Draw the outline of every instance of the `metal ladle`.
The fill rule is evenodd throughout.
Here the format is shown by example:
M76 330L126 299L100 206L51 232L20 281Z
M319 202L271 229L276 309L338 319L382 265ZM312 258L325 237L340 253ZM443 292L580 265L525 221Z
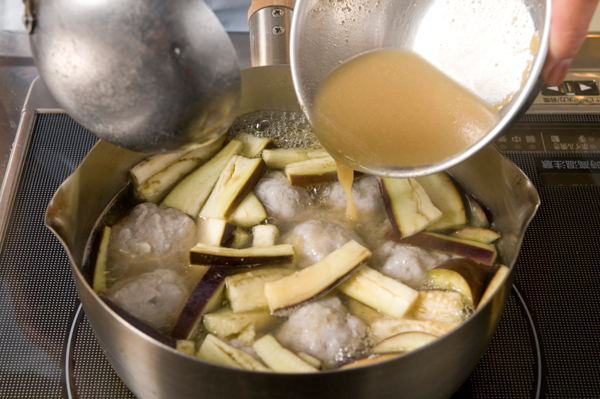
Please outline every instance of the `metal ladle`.
M137 151L150 152L172 151L196 143L210 142L225 133L236 115L241 95L240 71L235 50L225 30L209 7L201 0L26 0L25 24L29 33L33 56L41 77L56 100L73 119L103 139L122 147Z
M314 126L315 112L314 106L316 95L322 83L332 70L345 61L364 52L385 48L412 50L417 53L464 87L493 105L503 103L494 126L482 139L463 151L438 163L415 167L402 166L399 159L397 167L381 167L374 158L370 164L360 165L334 148L329 148L319 131L315 132L325 147L337 160L365 173L401 178L421 176L444 170L465 160L490 143L526 110L538 94L541 83L539 76L547 53L550 22L551 0L522 0L518 1L490 0L483 1L411 0L348 0L340 1L318 0L297 0L295 8L291 36L291 67L295 90L302 108L310 123ZM426 93L402 93L406 96L435 96L436 92ZM377 132L367 131L370 140L377 140Z

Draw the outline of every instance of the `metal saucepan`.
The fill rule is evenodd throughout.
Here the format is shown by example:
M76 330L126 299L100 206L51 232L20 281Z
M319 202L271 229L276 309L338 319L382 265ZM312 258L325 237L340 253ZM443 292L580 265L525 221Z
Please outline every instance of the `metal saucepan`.
M211 399L236 397L251 398L446 398L456 391L472 371L488 346L505 306L514 276L514 266L525 231L539 204L538 193L523 173L492 146L485 147L479 153L448 171L462 187L487 207L502 238L498 245L500 256L512 272L491 300L458 328L427 346L401 357L368 367L311 374L282 374L251 372L212 364L184 355L142 333L120 317L100 300L81 273L89 248L90 239L100 219L116 196L129 183L128 170L147 156L100 141L90 152L78 168L59 188L47 208L45 221L63 245L70 259L73 275L81 302L92 327L111 364L128 387L140 398L198 398ZM301 111L294 90L289 65L255 67L241 70L242 94L239 115L264 110ZM273 7L267 7L263 14L273 13Z
M123 147L138 151L158 152L177 149L193 144L214 140L226 132L235 117L240 97L239 65L234 48L225 30L211 9L201 0L179 0L159 1L137 0L26 0L26 19L33 56L41 77L60 106L78 122L101 138Z
M336 1L316 0L298 0L295 10L291 40L291 65L295 88L304 112L312 126L316 117L315 100L319 87L332 70L343 62L364 52L379 49L398 49L414 51L465 88L474 93L491 105L502 106L490 131L475 143L461 152L434 164L411 167L399 165L382 167L375 159L359 163L337 149L327 146L327 140L323 143L332 156L356 170L383 176L398 177L410 177L421 176L444 170L468 158L487 145L529 107L539 91L541 83L540 74L547 54L552 0L482 1L460 0L381 0L377 1L353 0ZM424 96L435 99L435 89L430 92L401 93L410 98ZM364 133L371 140L378 140L368 132Z

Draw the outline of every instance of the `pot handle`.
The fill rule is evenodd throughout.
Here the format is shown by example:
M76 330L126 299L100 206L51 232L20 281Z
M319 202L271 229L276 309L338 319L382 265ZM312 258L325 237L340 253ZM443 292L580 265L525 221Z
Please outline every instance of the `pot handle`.
M290 40L290 31L295 0L253 0L248 13L251 50L251 63L252 67L259 66L290 64L289 46Z
M24 14L22 20L25 26L26 31L28 34L32 34L36 21L35 16L34 3L33 5L34 0L23 0L25 8Z

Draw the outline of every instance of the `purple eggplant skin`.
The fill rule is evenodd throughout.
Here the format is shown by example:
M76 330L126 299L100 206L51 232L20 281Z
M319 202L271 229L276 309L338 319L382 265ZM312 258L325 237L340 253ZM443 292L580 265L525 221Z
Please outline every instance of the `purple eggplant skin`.
M112 310L131 325L152 338L164 344L173 348L176 348L176 339L164 335L154 328L146 324L122 308L104 295L99 295L100 299Z
M319 175L290 175L288 178L292 186L308 186L326 184L337 182L338 178L337 171L333 172L330 172ZM364 173L355 171L353 176L356 178L360 177Z
M190 255L190 264L195 265L217 265L223 267L235 268L244 267L250 268L253 267L288 264L293 262L294 258L293 256L254 257L230 257L218 255L206 254L191 252Z
M308 186L315 185L326 184L338 181L337 172L332 172L326 173L319 175L289 175L290 184L293 186Z
M493 265L496 256L495 252L488 249L476 246L437 237L422 233L418 233L412 236L404 238L400 238L395 231L388 231L385 238L401 243L414 245L419 247L441 251L464 257L470 258L477 262L490 266Z
M391 223L393 230L393 235L390 231L388 234L391 238L385 237L391 240L395 240L397 241L403 238L399 225L394 213L393 206L392 207L393 202L391 197L386 187L383 179L379 179L380 185L380 190L381 194L388 218Z
M228 223L226 223L226 224L220 245L223 246L229 246L225 244L230 244L233 240L233 235L237 227L235 225Z
M476 308L493 274L496 269L480 263L468 258L452 258L434 268L435 269L444 269L453 271L461 275L465 280L471 289L473 304Z
M231 269L219 267L210 267L192 291L186 302L176 323L171 333L171 337L178 339L187 339L191 331L202 316L207 305L214 294L222 287L225 282L225 278L230 274Z

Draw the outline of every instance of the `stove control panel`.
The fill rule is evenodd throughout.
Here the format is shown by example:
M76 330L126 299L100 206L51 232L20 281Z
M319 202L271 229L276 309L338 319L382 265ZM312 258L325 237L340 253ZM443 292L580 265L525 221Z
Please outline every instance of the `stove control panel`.
M533 156L540 185L547 187L600 187L600 113L595 114L541 114L527 115L523 118L504 134L497 137L494 143L501 152L534 152Z
M494 142L497 147L502 151L549 152L574 152L579 153L600 152L600 123L592 124L550 123L545 122L541 123L531 123L524 122L515 124L507 133L499 135Z
M543 85L531 108L538 110L546 108L551 108L555 107L562 112L566 108L570 108L574 110L586 108L587 109L596 109L592 112L600 112L600 74L596 71L572 71L567 76L564 82L556 86Z
M563 96L576 96L593 97L600 96L599 86L595 80L590 80L588 81L564 81L561 85L555 86L549 86L544 84L541 90L541 95L546 97Z

